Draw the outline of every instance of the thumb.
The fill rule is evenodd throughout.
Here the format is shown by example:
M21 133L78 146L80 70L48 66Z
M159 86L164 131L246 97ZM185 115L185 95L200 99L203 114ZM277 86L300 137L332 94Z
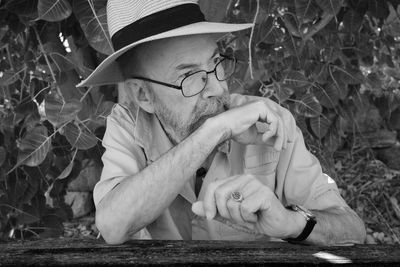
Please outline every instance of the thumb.
M192 204L192 209L193 213L194 213L199 216L203 217L207 217L206 216L204 209L203 201L197 201Z

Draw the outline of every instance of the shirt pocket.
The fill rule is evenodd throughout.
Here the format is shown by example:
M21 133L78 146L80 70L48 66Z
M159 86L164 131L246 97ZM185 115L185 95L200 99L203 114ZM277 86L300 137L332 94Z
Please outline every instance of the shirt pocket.
M244 162L244 174L250 174L255 175L259 180L272 189L274 189L275 183L276 170L279 160L280 152L275 150L270 146L261 146L247 146L245 153Z

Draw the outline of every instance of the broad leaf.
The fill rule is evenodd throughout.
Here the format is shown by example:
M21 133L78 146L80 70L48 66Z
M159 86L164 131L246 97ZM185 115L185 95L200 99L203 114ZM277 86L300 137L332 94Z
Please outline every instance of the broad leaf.
M327 150L328 152L333 153L337 151L342 145L342 141L341 137L338 132L336 128L337 127L331 127L331 128L327 133L324 138L324 146Z
M275 25L275 18L271 16L268 16L265 22L260 25L259 30L258 37L259 35L260 41L258 42L263 42L269 44L274 44L284 36L281 30L278 29Z
M102 120L106 119L109 114L110 114L113 107L114 107L115 103L111 101L105 101L103 102L102 102L97 110L96 109L95 115L96 119L100 119Z
M48 135L46 127L42 126L37 126L27 133L20 143L19 145L18 162L16 166L13 169L22 164L29 166L37 166L43 162L46 156L49 151L51 145L51 141Z
M303 133L307 133L309 131L308 128L306 118L303 116L296 116L296 124L300 129Z
M68 55L65 56L59 53L58 53L53 52L49 53L49 56L52 60L56 66L59 71L61 71L65 72L73 69L76 67L73 62L69 59L68 60Z
M20 200L21 203L30 203L31 199L36 195L39 189L40 181L41 178L39 177L34 177L30 176L28 179L28 183L29 185L24 192Z
M37 222L40 220L39 215L36 209L30 205L26 204L24 204L17 218L17 222L18 224L27 225Z
M296 15L299 18L305 23L309 22L314 20L314 19L318 14L318 7L316 4L314 0L295 0Z
M334 15L338 14L337 13L340 9L343 3L343 0L316 0L316 4L326 12L329 14Z
M321 139L327 134L329 130L331 125L331 121L324 116L319 116L310 119L310 125L313 132L317 137Z
M93 15L93 13L92 6L96 12L105 7L106 7L107 1L108 0L73 0L73 4L72 5L74 14L81 23L82 23L86 20L90 20L90 19Z
M370 14L378 19L386 19L389 15L389 9L388 5L386 1L378 0L368 0L368 10Z
M333 75L335 78L345 83L346 84L358 84L363 83L363 82L365 78L359 69L347 67L346 69L338 67L335 67L336 70Z
M7 153L4 147L2 146L0 146L0 168L4 162L6 158Z
M31 98L27 98L23 100L19 103L19 104L15 109L16 112L22 115L26 116L30 114L38 114L38 107L33 101Z
M72 8L68 1L66 0L39 0L38 6L39 18L48 21L52 22L64 20L70 16L72 12Z
M85 35L89 43L93 48L102 53L108 55L113 52L113 47L109 36L107 24L105 1L95 1L89 0L85 1L81 0L74 0L73 5L74 13L79 21Z
M287 53L296 57L300 62L299 55L301 53L299 53L302 49L303 42L302 42L301 38L295 37L294 35L290 34L289 34L283 42L284 49L286 49L285 54L287 51Z
M37 10L38 0L10 0L6 3L5 8L9 11L19 15L28 17L32 18L36 18L38 14Z
M64 179L69 176L69 175L71 172L74 165L74 160L77 153L77 150L75 150L74 154L71 160L70 161L70 162L67 166L60 174L56 179Z
M278 1L274 0L264 0L260 1L260 7L265 10L266 13L268 14L272 14L278 7Z
M22 168L25 173L30 180L33 179L41 179L44 181L48 179L47 175L51 166L53 162L53 155L52 151L49 151L44 161L38 166L33 167L25 166Z
M302 116L312 118L312 117L316 117L320 115L322 111L322 107L317 99L314 95L307 93L299 100L295 103L295 112Z
M285 71L283 74L283 83L295 89L297 87L303 87L309 85L310 83L308 80L301 72L297 71Z
M343 21L343 29L348 32L357 32L361 26L363 17L356 11L352 9L349 9L344 16Z
M45 98L45 109L46 117L56 128L69 121L73 120L82 108L82 104L78 99L73 99L68 102L64 103L62 99L53 93L54 94L48 94Z
M81 77L86 78L90 75L93 70L88 64L90 64L85 58L85 49L87 48L82 48L75 45L75 41L73 37L70 35L67 39L69 43L69 46L71 50L71 52L67 54L66 58L68 62L72 63L74 67L77 72Z
M79 127L73 123L71 121L65 128L65 135L68 141L71 145L72 146L78 149L88 149L96 145L97 143L97 139L95 135L84 128Z
M341 75L340 77L339 72L333 72L330 78L331 78L331 81L330 81L334 87L335 87L339 94L339 98L343 100L346 99L348 92L348 84L343 81Z
M19 78L18 74L15 73L11 71L0 71L0 86L5 86L10 85L17 81Z
M374 95L379 97L380 96L383 94L382 85L382 81L380 77L379 77L377 73L369 73L366 78L367 84L370 89L374 94Z
M333 108L337 106L339 101L339 93L334 83L328 83L323 86L313 87L313 92L314 94L323 106L329 108Z
M281 103L286 101L287 100L294 94L294 90L289 87L282 85L284 86L280 86L278 85L276 86L275 87L275 94L278 99Z

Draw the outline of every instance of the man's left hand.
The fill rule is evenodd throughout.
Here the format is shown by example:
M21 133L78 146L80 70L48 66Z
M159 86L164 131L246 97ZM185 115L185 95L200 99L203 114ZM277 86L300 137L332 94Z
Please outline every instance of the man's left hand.
M193 204L192 208L193 212L200 216L206 216L209 220L213 218L218 214L224 218L248 228L259 233L265 234L272 237L281 238L297 237L305 227L306 222L303 216L285 208L271 190L252 175L238 175L230 178L216 181L210 184L207 189L204 196L204 200ZM240 192L243 198L242 201L235 201L231 196L232 192Z
M289 131L285 123L287 119L285 114L281 113L282 109L278 109L279 105L271 100L264 97L251 96L247 96L238 94L230 94L230 109L234 108L242 106L242 105L256 101L263 101L264 105L268 106L269 110L274 114L267 114L267 118L269 116L273 117L277 119L277 126L282 136L275 136L272 138L267 140L267 142L259 141L257 137L262 134L270 130L270 124L263 122L258 122L252 126L246 131L238 135L233 137L234 141L244 144L268 144L275 147L275 149L279 151L286 148L288 143L292 142L289 136ZM282 144L278 144L280 140Z

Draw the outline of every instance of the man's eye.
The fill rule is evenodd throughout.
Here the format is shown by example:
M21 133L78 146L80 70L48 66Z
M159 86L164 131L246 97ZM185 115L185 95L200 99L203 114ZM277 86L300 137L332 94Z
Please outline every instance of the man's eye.
M186 77L191 75L193 72L194 71L189 71L181 75L183 78L187 78Z
M179 76L176 81L178 82L182 82L182 80L189 76L194 72L192 71L188 71L184 73L183 73L180 75Z
M214 64L216 64L220 62L223 58L222 56L217 56L219 57L215 57L214 60Z

